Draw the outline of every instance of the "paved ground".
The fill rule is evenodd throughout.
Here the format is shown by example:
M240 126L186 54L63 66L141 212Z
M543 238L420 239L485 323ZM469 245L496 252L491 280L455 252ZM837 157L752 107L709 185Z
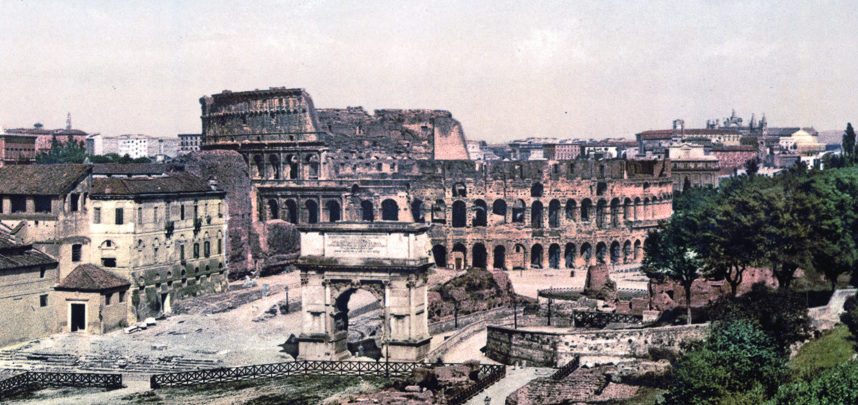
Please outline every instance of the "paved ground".
M586 271L576 270L574 276L570 278L570 270L545 269L541 270L514 270L507 273L517 294L535 298L539 289L554 288L570 288L583 290L586 280ZM617 284L618 289L622 290L627 289L646 290L648 281L645 275L639 272L628 272L626 273L612 273L611 277Z
M491 386L467 402L466 405L486 405L485 398L488 396L491 400L490 405L500 405L505 403L507 396L537 377L543 377L551 375L555 370L551 368L542 368L530 367L513 369L512 367L508 367L506 377Z

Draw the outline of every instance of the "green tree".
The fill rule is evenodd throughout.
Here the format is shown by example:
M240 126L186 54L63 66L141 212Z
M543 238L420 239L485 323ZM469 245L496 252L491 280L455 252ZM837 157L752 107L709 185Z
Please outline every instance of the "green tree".
M847 126L842 137L842 153L847 159L847 163L853 163L855 159L854 159L856 139L856 135L851 124L852 123L847 123Z
M56 136L52 136L51 147L48 151L40 152L36 157L36 163L48 164L63 163L82 163L86 158L86 153L85 148L82 142L75 142L70 134L65 142L61 142Z
M745 162L744 166L746 171L746 173L749 177L753 177L754 176L758 173L759 169L759 162L758 158L755 157Z
M729 323L716 323L712 332L705 342L694 347L681 357L675 366L675 377L665 398L666 404L717 404L731 395L750 392L758 392L757 400L762 400L766 393L773 393L784 376L785 357L777 351L770 337L762 331L752 322L745 320L740 320Z
M682 285L685 291L685 299L687 311L687 323L692 324L691 301L691 286L695 280L702 277L702 264L697 256L694 239L689 238L688 230L680 227L681 220L673 220L659 226L656 230L649 233L644 244L644 258L642 264L642 269L649 277L661 280L670 279Z

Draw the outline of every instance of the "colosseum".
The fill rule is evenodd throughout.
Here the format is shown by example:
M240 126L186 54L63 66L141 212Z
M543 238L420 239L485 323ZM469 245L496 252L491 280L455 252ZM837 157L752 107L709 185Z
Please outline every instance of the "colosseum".
M431 223L432 255L437 266L453 268L542 269L572 269L600 263L633 268L642 258L642 244L647 232L672 213L672 183L669 163L658 160L478 161L469 160L463 128L446 110L377 110L371 115L359 106L342 109L316 109L309 94L302 89L272 88L241 92L225 92L201 98L203 150L234 150L241 154L249 168L253 189L251 193L253 216L256 220L280 219L296 224L345 221L390 221Z

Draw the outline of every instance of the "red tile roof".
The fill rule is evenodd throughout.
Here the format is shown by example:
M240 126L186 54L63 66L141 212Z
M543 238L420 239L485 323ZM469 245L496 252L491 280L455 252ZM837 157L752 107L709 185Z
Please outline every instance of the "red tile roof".
M188 173L183 172L168 175L163 177L147 178L95 178L92 183L91 194L94 197L119 196L130 196L148 194L181 193L197 193L218 191L211 188L207 181Z
M34 165L11 165L0 167L0 193L8 195L59 195L68 192L76 184L90 174L92 166L83 164Z
M0 270L17 269L36 266L56 266L57 262L49 256L35 249L30 245L17 243L5 235L0 234Z
M78 266L61 281L54 289L58 290L87 291L101 291L131 286L129 282L93 264L83 264Z

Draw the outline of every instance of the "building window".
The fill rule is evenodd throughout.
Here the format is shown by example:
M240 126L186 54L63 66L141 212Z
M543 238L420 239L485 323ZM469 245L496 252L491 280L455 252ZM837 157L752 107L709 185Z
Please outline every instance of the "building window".
M116 208L115 211L115 223L116 225L120 225L124 223L124 212L122 208Z
M194 243L193 252L193 256L195 259L199 258L199 243Z
M218 218L222 218L223 216L223 214L222 203L218 203ZM2 207L0 207L0 212L2 212ZM3 203L1 202L0 202L1 205Z
M26 212L26 198L23 196L11 196L10 198L11 208L10 213Z
M44 295L40 295L39 299L40 303L40 307L46 307L48 304L48 294L42 294Z
M104 294L105 298L105 306L107 306L111 305L111 302L113 293L106 293Z
M51 198L48 196L35 196L34 198L35 208L35 212L42 213L51 213Z
M116 266L116 259L114 258L102 258L101 261L103 267L108 267L115 268Z
M222 254L222 239L218 239L217 244L217 253L218 255Z
M96 224L100 224L101 222L101 210L99 207L95 207L93 211L93 223Z
M153 207L153 222L157 224L159 221L159 216L158 207Z
M210 243L209 241L205 241L204 244L204 255L206 258L210 257Z
M138 225L142 225L143 223L143 211L142 207L138 207L137 212L137 223Z
M72 212L77 212L79 209L79 194L73 193L69 195L69 210Z
M180 261L184 262L185 260L185 254L184 245L178 245L178 248L180 257Z
M193 210L193 214L195 219L198 218L198 202L196 201L195 200Z
M79 262L81 261L82 249L82 245L80 244L73 244L71 248L71 258L72 262Z
M46 273L46 269L44 268L40 268L40 278L45 278Z
M184 220L185 218L185 206L186 205L182 204L180 206L180 220Z

